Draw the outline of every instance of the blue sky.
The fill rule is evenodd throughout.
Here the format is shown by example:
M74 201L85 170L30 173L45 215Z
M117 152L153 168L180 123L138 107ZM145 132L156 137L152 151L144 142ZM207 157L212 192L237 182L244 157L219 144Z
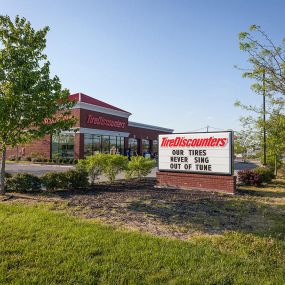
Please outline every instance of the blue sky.
M59 76L64 87L68 88L72 93L81 92L127 110L133 114L130 119L138 122L170 127L178 131L189 131L199 129L207 125L222 129L240 129L239 117L245 113L234 106L234 101L238 99L245 103L256 104L261 103L261 98L250 90L251 82L241 77L241 72L233 67L234 65L247 66L246 55L238 49L238 32L246 30L251 23L261 25L273 39L279 42L285 36L284 25L285 1L273 0L269 1L243 0L212 1L156 0L130 0L70 1L0 0L1 14L7 14L12 17L18 14L27 18L35 28L50 26L46 52L51 63L52 73Z

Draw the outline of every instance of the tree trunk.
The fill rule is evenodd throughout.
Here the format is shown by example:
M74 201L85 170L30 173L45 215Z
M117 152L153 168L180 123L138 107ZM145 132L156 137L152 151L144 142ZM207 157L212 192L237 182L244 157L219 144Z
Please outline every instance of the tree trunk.
M1 183L0 194L4 195L5 193L5 171L6 155L6 146L4 145L2 145L2 154L1 171L1 176L0 181Z
M275 177L277 177L277 155L275 155L274 161L275 159L274 163L275 161L274 166L275 166L274 173Z

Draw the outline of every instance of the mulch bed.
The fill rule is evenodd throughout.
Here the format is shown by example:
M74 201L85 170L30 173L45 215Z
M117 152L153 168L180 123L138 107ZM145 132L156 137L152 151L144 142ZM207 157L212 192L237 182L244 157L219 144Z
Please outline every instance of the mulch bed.
M247 200L244 196L231 196L224 194L191 190L163 189L155 188L155 179L151 178L146 178L142 180L117 181L112 184L108 183L100 183L96 185L91 189L68 191L60 191L49 193L28 194L15 196L15 198L20 199L30 198L34 200L45 201L53 201L60 207L61 202L64 202L68 209L75 215L89 219L93 218L98 219L104 223L108 224L121 228L137 230L160 236L172 237L182 239L186 239L192 236L210 234L208 235L219 234L233 230L251 233L254 232L262 232L268 229L272 221L268 218L264 216L264 207L270 207L270 205L266 206L262 206L251 199Z

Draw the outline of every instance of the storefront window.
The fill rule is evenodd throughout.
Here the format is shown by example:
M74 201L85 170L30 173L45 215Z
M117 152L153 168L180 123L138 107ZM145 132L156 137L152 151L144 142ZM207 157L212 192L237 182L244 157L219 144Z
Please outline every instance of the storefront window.
M56 135L52 136L52 158L59 157L57 156L64 158L74 158L74 142L75 134L58 134L60 135Z
M117 137L117 153L122 154L124 154L124 138L122 137Z
M101 152L104 153L109 153L110 151L110 137L108 136L102 136L102 148Z
M111 154L115 154L117 153L117 149L116 138L115 136L110 136L110 152Z
M86 134L84 137L84 155L87 156L92 155L93 151L92 150L92 135Z
M87 156L96 154L101 152L101 136L97 135L85 134L84 137L84 155Z
M150 144L149 140L143 139L142 140L142 154L144 154L150 150Z
M130 151L130 155L133 156L138 154L138 143L137 139L129 138L128 143L128 148Z
M153 140L153 147L152 145L153 154L157 154L158 152L158 140Z
M84 156L93 155L97 153L104 153L119 154L123 154L124 146L124 137L108 136L94 135L88 134L84 134Z

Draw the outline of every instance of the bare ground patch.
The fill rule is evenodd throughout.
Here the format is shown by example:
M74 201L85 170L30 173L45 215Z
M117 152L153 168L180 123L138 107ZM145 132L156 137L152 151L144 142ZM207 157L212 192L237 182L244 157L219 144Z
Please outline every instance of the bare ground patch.
M195 235L205 235L222 234L227 231L235 231L265 235L273 235L284 239L285 203L285 190L283 186L284 181L279 181L279 187L275 184L269 189L241 188L238 195L232 196L208 192L167 189L160 189L154 188L155 180L151 178L147 178L141 181L117 181L113 184L101 183L88 190L66 191L61 191L50 193L27 194L23 195L16 194L13 200L27 203L52 202L55 209L63 207L73 214L89 219L96 219L115 226L147 232L156 235L186 239Z

